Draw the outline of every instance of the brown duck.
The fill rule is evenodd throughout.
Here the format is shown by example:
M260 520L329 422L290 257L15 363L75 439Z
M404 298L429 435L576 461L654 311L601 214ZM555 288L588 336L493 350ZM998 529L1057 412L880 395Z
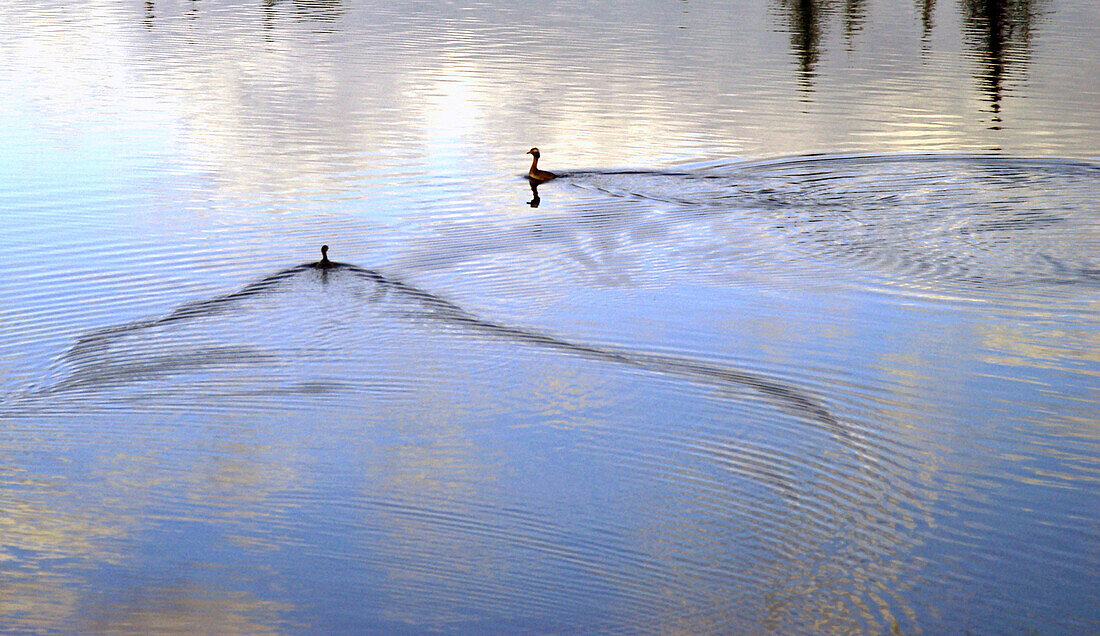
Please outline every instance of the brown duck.
M537 147L533 147L525 154L531 154L533 157L532 163L528 174L529 178L535 181L540 182L548 181L557 177L557 175L551 172L539 169L537 165L541 153Z

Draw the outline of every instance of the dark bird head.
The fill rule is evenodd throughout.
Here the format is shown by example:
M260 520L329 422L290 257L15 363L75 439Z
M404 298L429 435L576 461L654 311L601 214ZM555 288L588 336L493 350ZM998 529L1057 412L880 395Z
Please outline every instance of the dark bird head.
M526 153L524 154L530 154L537 158L540 156L540 152L538 148L537 147L533 147Z
M314 267L323 269L327 269L331 268L335 266L328 258L327 253L328 249L328 245L322 245L321 249L322 257L320 261L314 264Z

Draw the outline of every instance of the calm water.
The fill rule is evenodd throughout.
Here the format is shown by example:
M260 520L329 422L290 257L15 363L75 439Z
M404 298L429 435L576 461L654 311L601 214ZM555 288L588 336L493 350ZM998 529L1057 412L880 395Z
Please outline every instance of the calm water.
M23 2L0 5L0 590L0 630L20 632L471 633L1100 633L1100 43L1100 6L1092 0L760 0L756 2L386 3L181 0L174 2ZM532 145L562 178L533 189L523 177ZM323 242L340 267L313 269Z

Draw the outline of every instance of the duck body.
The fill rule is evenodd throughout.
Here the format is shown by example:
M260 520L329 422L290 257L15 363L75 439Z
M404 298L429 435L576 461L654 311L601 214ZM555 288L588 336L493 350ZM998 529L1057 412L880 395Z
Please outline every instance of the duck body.
M555 178L559 176L551 172L539 169L537 164L540 156L539 148L535 147L529 150L526 154L531 154L533 157L531 166L527 176L533 180L539 182L544 182Z
M313 267L319 269L329 269L334 268L336 264L329 260L327 255L328 245L322 245L321 249L322 257L320 261L312 264Z

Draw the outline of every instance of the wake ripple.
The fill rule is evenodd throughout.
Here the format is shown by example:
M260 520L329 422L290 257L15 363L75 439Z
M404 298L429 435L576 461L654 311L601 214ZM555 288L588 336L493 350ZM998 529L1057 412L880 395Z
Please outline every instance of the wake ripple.
M695 170L580 172L570 175L570 183L608 200L631 199L663 205L669 210L692 211L699 217L728 214L731 230L768 229L779 233L810 255L840 259L880 275L888 285L933 284L963 286L973 289L1019 288L1040 285L1100 287L1100 200L1094 195L1100 185L1100 165L1084 161L957 155L901 155L897 156L828 156L706 166ZM775 258L772 251L762 258Z
M82 335L59 361L58 367L67 370L60 379L30 392L26 397L42 397L97 385L115 385L153 376L227 364L248 365L268 363L272 357L259 350L228 346L189 347L180 353L178 343L173 343L174 353L131 348L124 356L112 351L112 346L123 340L189 321L200 321L232 312L247 300L278 293L304 276L318 273L325 278L348 274L374 288L369 302L377 301L381 294L389 294L413 304L404 307L407 316L441 322L517 343L525 343L567 354L673 376L722 388L751 389L802 417L817 422L834 434L845 435L844 427L819 400L793 386L751 373L671 356L637 352L576 343L532 330L500 324L484 319L437 295L372 270L345 263L335 263L331 269L318 269L315 264L302 264L271 275L227 295L184 305L163 317L104 328ZM140 356L128 355L140 350Z

